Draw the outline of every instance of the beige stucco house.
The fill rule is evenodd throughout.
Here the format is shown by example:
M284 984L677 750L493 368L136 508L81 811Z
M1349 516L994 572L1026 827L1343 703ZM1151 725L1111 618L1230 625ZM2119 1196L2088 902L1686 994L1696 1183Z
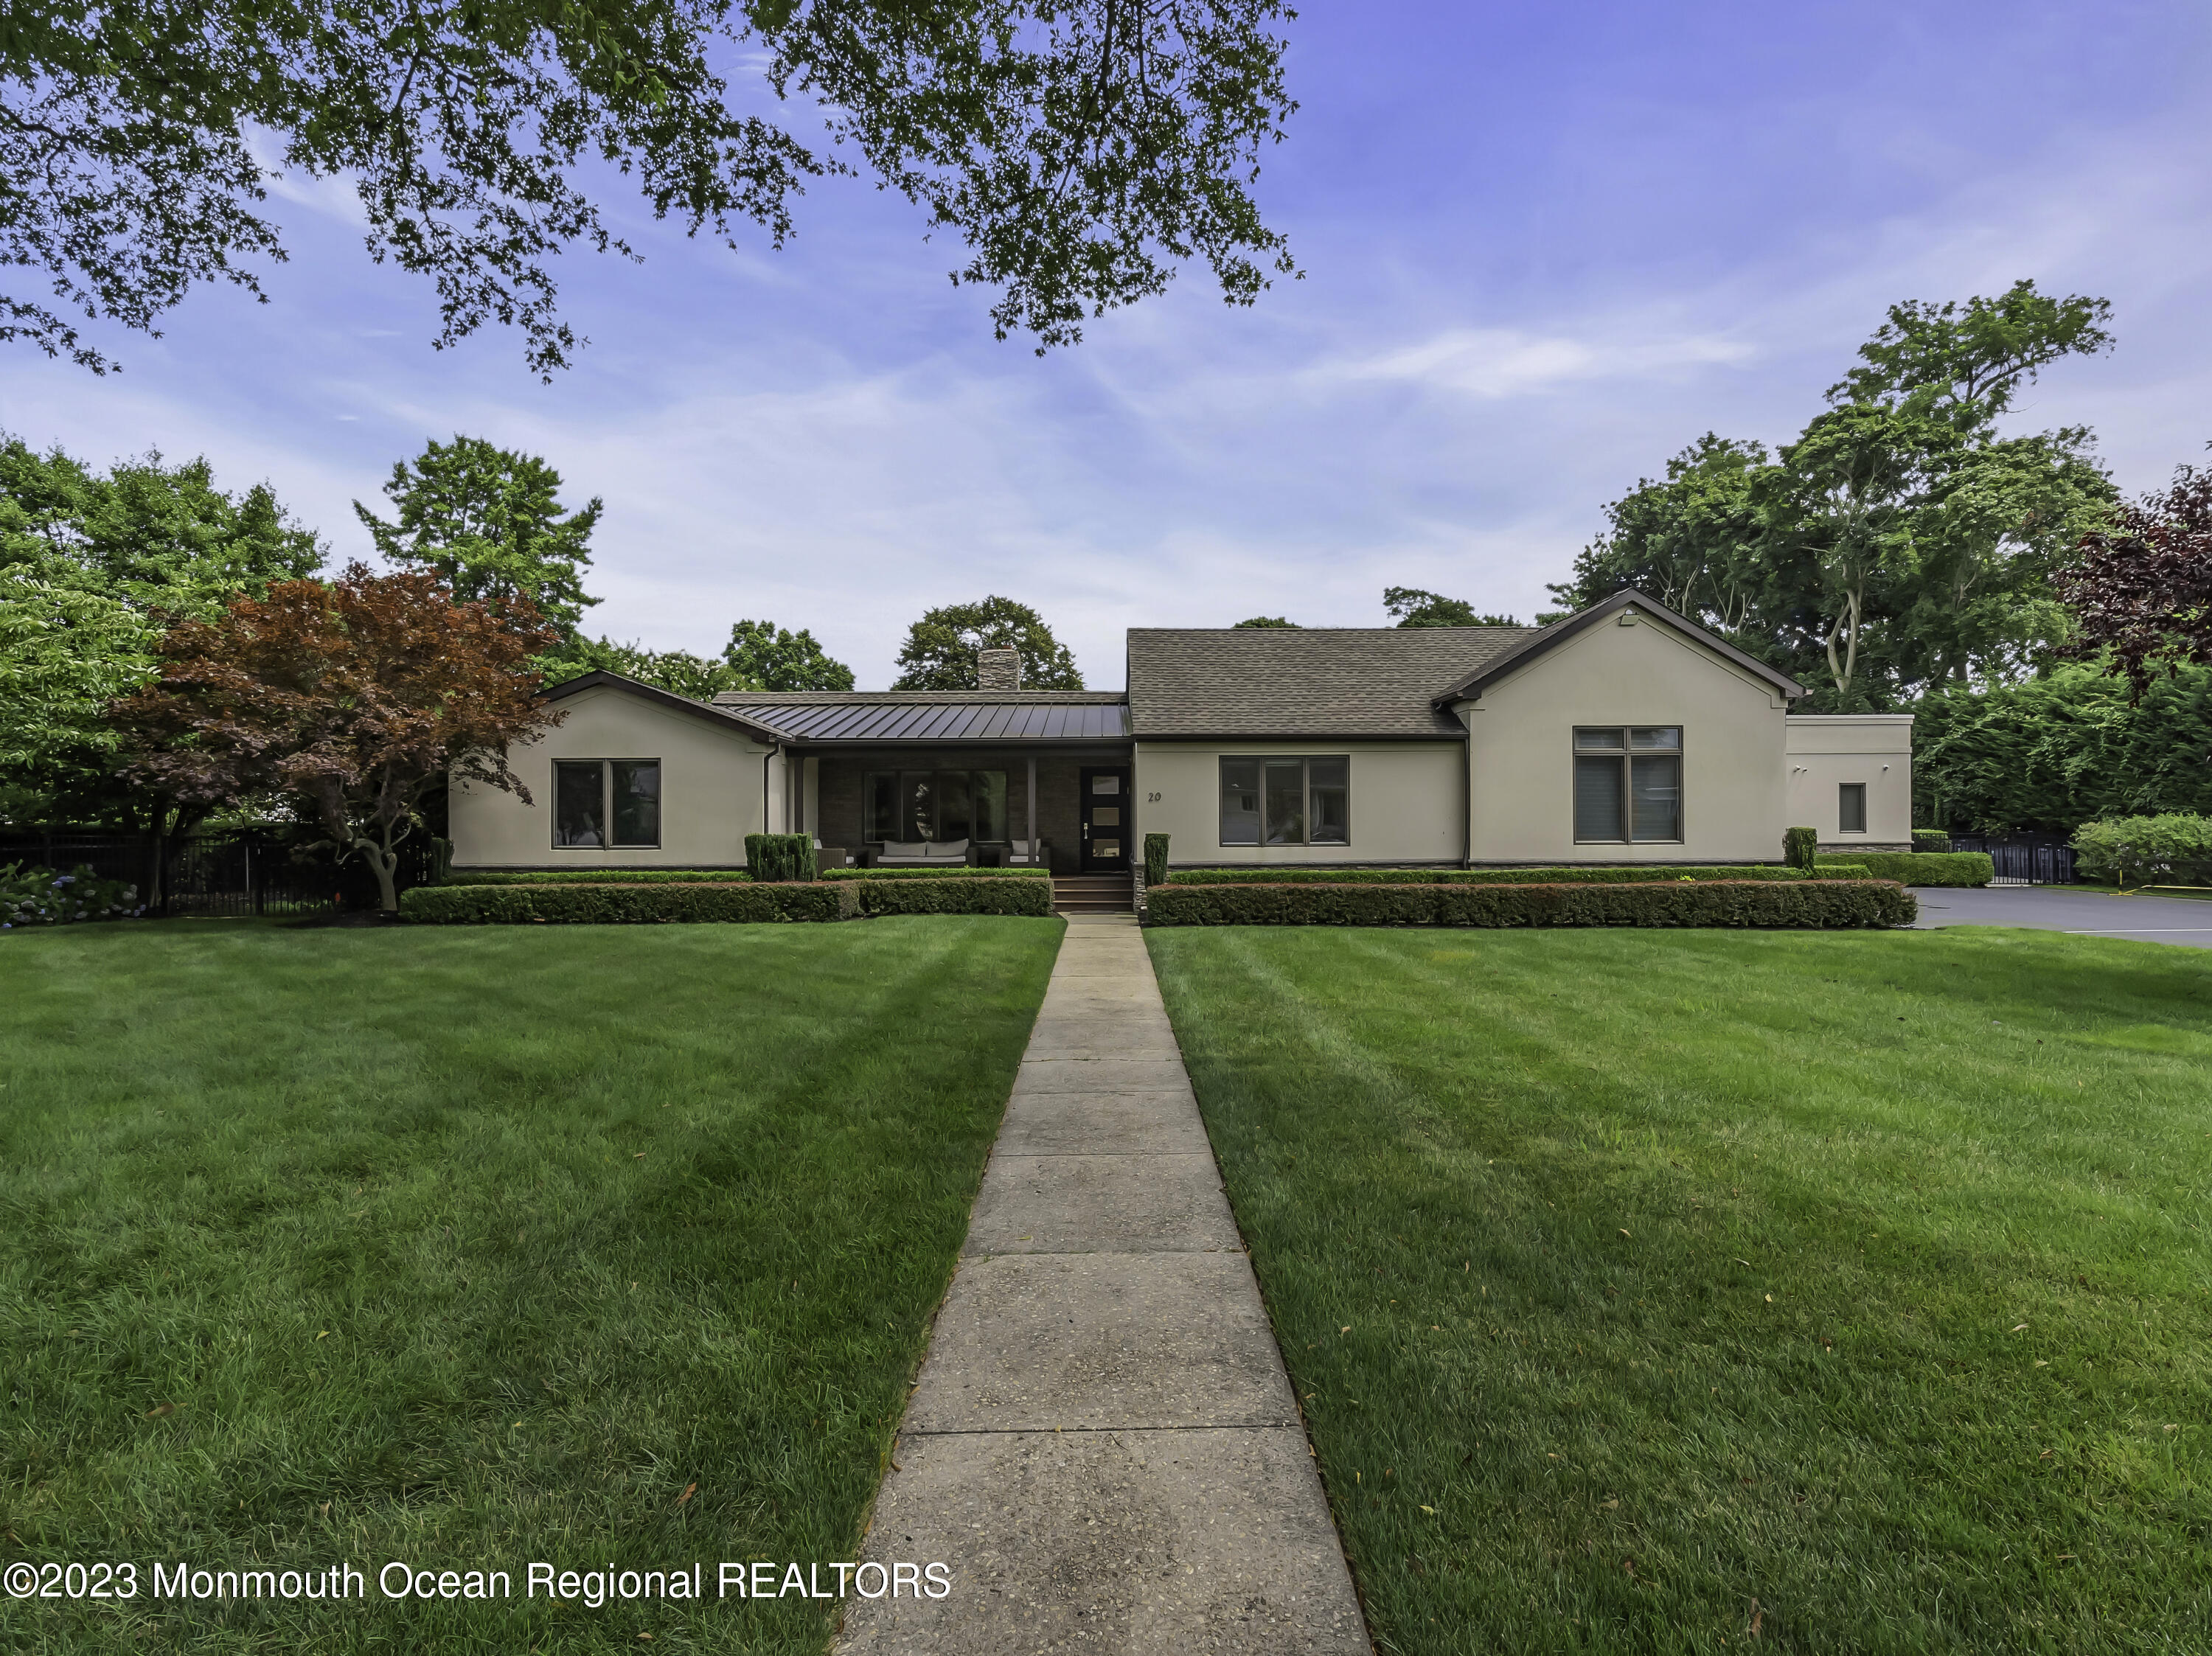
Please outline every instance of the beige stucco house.
M591 674L549 692L562 721L509 758L532 798L457 784L449 804L458 868L739 867L749 832L811 832L823 846L861 861L1038 863L1066 875L1125 873L1147 833L1168 833L1176 865L1428 865L1748 863L1778 860L1785 827L1814 826L1825 847L1910 849L1911 718L1792 715L1802 687L1641 594L1626 591L1546 628L1132 629L1124 692L1024 691L1013 652L987 652L976 692L730 693L702 704L608 674Z

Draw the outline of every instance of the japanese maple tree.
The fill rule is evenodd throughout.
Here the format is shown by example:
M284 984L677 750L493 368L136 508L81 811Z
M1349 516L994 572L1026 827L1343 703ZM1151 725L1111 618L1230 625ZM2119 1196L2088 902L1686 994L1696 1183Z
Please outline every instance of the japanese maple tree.
M2160 668L2171 672L2184 664L2212 665L2212 470L2183 465L2168 489L2116 507L2111 526L2082 537L2074 563L2057 573L2056 585L2079 619L2078 654L2106 654L2112 673L2127 676L2137 702Z
M273 793L291 798L328 831L342 855L358 854L377 874L382 909L395 912L398 846L421 827L421 803L449 776L530 797L507 762L508 744L531 738L557 723L526 663L556 636L532 613L485 603L458 603L434 573L377 573L356 562L333 582L302 579L273 583L262 598L238 597L216 620L175 624L157 646L158 680L114 705L135 774L182 799L216 804Z

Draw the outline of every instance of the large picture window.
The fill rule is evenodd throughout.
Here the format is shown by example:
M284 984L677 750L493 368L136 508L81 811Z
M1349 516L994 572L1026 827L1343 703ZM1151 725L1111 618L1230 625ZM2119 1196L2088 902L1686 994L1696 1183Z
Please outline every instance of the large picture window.
M991 845L1007 842L1006 772L963 771L870 772L866 778L864 812L868 840L904 842L974 840Z
M1226 757L1220 760L1220 844L1225 846L1270 845L1349 845L1349 758L1344 755Z
M554 846L557 848L658 848L660 836L660 762L657 760L555 761Z
M1574 839L1579 842L1670 842L1682 840L1681 727L1578 727L1574 733Z

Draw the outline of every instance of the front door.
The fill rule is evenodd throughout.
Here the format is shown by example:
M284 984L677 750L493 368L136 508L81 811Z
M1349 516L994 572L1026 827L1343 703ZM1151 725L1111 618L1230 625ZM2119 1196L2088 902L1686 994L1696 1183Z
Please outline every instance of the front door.
M1128 769L1086 769L1080 770L1080 870L1084 872L1121 872L1130 866Z

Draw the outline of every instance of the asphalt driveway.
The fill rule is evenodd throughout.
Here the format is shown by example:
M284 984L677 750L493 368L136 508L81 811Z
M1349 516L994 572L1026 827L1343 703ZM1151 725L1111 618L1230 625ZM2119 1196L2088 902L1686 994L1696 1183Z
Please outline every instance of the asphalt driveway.
M2212 949L2212 901L2115 895L2107 891L2063 887L1993 887L1982 889L1923 888L1914 890L1921 908L1917 927L1926 930L1966 924L2051 930L2077 934L2112 937Z

